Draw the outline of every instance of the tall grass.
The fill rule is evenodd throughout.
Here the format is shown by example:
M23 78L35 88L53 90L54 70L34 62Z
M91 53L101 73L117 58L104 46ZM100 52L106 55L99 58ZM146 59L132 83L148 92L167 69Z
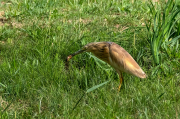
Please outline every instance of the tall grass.
M171 0L168 0L168 1L165 7L160 10L156 11L155 7L151 1L149 5L151 15L154 17L153 20L150 21L146 23L146 24L148 31L148 39L150 43L151 47L151 50L155 64L157 65L162 64L163 58L162 54L164 53L168 55L169 56L168 52L169 53L176 53L172 51L174 50L178 51L179 37L180 39L179 30L179 21L180 17L179 16L180 10L175 2ZM171 44L170 48L171 47L174 47L173 50L169 48L169 44ZM165 50L165 52L162 51Z

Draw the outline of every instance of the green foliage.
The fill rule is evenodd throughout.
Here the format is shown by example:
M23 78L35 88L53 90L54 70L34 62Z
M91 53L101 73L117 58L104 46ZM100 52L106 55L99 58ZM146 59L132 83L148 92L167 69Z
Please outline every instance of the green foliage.
M167 53L167 58L169 57L170 53L174 53L174 54L178 51L179 37L180 39L179 28L179 18L178 14L180 13L180 10L173 0L169 0L168 1L165 7L161 10L156 11L155 7L152 2L149 5L150 10L152 15L154 18L153 23L152 21L148 21L146 24L146 25L148 32L148 36L147 36L151 46L151 50L155 64L157 65L163 63L162 55L163 53ZM162 51L166 50L165 51L165 52ZM173 52L174 51L176 52Z
M175 17L174 22L166 28L168 30L163 32L171 35L164 35L159 47L159 51L164 52L159 54L161 64L154 67L153 57L151 53L151 45L147 37L147 32L153 33L153 27L149 26L151 30L147 31L145 26L142 24L145 20L154 18L153 14L149 15L150 10L146 3L141 0L135 0L131 1L125 0L115 0L111 1L103 0L36 0L10 0L8 1L2 1L0 5L1 10L5 12L3 16L0 10L0 115L2 119L12 118L107 118L179 118L180 106L180 90L179 92L180 81L179 66L180 52L178 40L179 30L179 22L178 17ZM145 80L123 73L124 83L121 88L121 92L118 92L119 79L115 70L88 52L74 57L67 63L65 58L69 55L82 48L85 44L99 41L110 41L115 42L120 45L129 52L147 74L149 77ZM164 18L157 14L155 23L169 23L167 20L173 19L170 16L175 16L175 14L168 16L168 10ZM159 4L157 8L165 8L164 4ZM156 24L156 28L167 27ZM166 10L173 8L171 2L171 8L166 8ZM157 20L162 18L162 22Z

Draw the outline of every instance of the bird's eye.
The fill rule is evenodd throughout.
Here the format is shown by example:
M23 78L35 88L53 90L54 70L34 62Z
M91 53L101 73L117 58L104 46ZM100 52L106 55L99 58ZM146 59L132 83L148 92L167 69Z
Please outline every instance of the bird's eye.
M87 50L87 46L85 46L81 49L83 50Z

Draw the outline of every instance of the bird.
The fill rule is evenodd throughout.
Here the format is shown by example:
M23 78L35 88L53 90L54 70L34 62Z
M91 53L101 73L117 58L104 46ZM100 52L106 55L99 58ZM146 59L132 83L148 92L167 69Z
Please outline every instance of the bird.
M107 63L112 67L115 69L119 76L120 82L119 86L118 87L119 92L121 87L124 79L123 78L122 72L124 72L135 76L141 78L147 78L147 76L146 74L137 63L129 53L123 48L117 44L113 42L93 42L88 44L83 47L78 51L72 54L67 57L67 61L68 61L74 56L81 53L85 52L89 52L93 53L96 57Z

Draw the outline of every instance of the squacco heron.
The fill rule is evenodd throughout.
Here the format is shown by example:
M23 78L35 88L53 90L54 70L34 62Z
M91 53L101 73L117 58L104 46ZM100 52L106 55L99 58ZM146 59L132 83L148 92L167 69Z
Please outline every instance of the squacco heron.
M102 60L110 65L116 70L118 74L120 79L120 83L118 88L120 92L120 90L123 80L122 72L125 72L131 74L140 78L146 78L146 74L144 72L132 57L129 53L120 46L117 44L113 42L94 42L86 45L80 50L67 57L67 61L73 57L74 56L81 53L85 52L89 52L93 53L96 57Z

